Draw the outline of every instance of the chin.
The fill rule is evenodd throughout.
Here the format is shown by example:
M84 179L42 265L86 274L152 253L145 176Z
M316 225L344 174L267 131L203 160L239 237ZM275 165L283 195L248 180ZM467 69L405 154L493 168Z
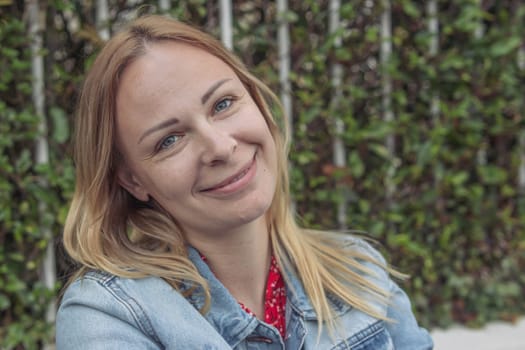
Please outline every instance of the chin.
M272 202L271 197L268 199L264 198L264 199L251 204L250 206L246 206L239 209L237 213L240 224L245 224L256 220L261 218L265 216L271 205Z

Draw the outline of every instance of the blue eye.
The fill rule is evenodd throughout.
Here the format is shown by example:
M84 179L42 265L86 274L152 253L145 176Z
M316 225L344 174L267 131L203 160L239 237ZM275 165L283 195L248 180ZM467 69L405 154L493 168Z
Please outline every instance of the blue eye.
M218 113L230 107L232 103L233 102L231 98L225 98L221 100L214 106L214 111Z
M177 142L182 136L176 135L171 135L163 139L159 146L160 151L161 150L169 148L171 146Z

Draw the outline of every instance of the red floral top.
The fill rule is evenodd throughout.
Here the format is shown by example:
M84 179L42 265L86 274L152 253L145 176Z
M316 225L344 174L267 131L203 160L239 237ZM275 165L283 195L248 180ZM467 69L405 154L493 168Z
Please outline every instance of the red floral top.
M265 312L264 319L265 322L275 327L280 333L284 340L286 331L286 318L285 314L286 300L286 292L284 279L277 264L276 259L272 255L271 260L270 268L267 280L265 295L264 312ZM250 310L245 305L238 301L241 308L251 315L255 316L255 314ZM206 261L205 257L201 255L202 259Z

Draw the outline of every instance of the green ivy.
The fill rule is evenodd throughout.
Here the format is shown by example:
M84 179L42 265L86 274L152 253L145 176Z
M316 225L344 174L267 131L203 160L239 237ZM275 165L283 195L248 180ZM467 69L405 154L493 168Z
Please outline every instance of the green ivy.
M438 1L439 51L432 56L429 49L432 36L427 27L425 2L410 0L392 1L392 56L385 68L392 79L392 109L395 119L390 124L382 120L382 68L379 60L381 39L379 25L383 9L373 1L350 0L341 5L341 28L333 35L328 34L328 0L289 1L289 10L285 17L290 23L293 106L293 131L291 185L298 213L308 227L336 229L336 205L346 200L348 228L363 231L383 244L383 251L394 267L413 276L402 285L410 295L418 319L425 326L446 326L456 322L477 326L494 319L511 320L524 312L525 274L525 199L518 183L525 132L525 72L518 64L518 51L525 48L525 6L516 1ZM23 2L10 2L0 7L0 349L37 349L53 338L53 326L44 322L46 307L61 286L48 290L39 281L39 271L46 247L51 244L58 248L57 269L62 285L72 269L58 243L74 182L74 169L70 156L70 141L75 105L83 77L102 44L96 33L93 4L75 1L55 0L44 10L47 19L44 40L47 134L50 151L50 164L35 166L34 158L39 118L31 107L31 62ZM274 91L279 93L276 3L264 0L234 1L234 51ZM218 36L219 11L216 2L193 0L173 3L169 15L199 26ZM113 4L110 23L118 23L129 11L156 12L157 1L145 1L131 6L122 1ZM346 146L347 166L335 167L332 152L336 117L344 121L345 129L341 136ZM330 68L335 62L342 65L344 74L339 104L331 104ZM394 135L395 149L392 155L384 142L389 135ZM429 109L434 100L439 102L439 114L434 117ZM335 35L341 36L342 46L335 47ZM394 189L389 195L386 184ZM50 238L44 229L55 234Z

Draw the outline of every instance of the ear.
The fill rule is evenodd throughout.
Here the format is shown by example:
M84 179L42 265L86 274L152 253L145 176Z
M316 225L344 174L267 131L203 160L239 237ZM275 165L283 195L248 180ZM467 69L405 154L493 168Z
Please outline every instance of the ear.
M121 163L117 172L117 176L119 184L138 200L145 202L149 201L149 195L144 187L141 183L129 168Z

